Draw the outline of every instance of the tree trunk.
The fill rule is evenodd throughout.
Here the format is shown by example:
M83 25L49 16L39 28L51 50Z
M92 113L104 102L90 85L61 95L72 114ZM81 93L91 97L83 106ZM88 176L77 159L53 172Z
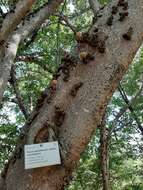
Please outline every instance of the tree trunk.
M116 0L103 10L103 16L99 18L96 24L91 27L89 38L95 39L95 33L98 27L98 33L100 41L105 40L105 53L103 50L103 46L98 49L89 44L84 44L84 47L80 45L79 51L83 51L83 48L89 51L95 56L94 60L86 60L86 63L78 62L71 64L69 76L68 77L62 72L57 81L56 88L52 82L51 87L48 91L48 94L45 98L37 107L24 127L23 134L19 140L17 148L2 176L1 183L1 189L5 190L61 190L68 184L71 179L72 173L76 166L81 154L90 140L90 138L96 128L100 123L108 103L113 93L117 87L120 81L127 70L143 40L143 0L133 1L135 0L128 0L129 7L128 9L129 15L124 18L120 18L119 12L122 12L122 7L118 7L119 11L114 17L112 25L110 27L108 22L111 14L112 6L117 4ZM42 141L43 132L48 133L48 128L52 128L55 132L58 140L61 146L62 164L58 166L46 167L28 170L24 170L24 160L23 145Z
M106 118L104 118L100 126L100 158L101 168L102 178L103 190L108 190L110 189L109 182L109 137L108 139L109 135L109 130L110 129L106 128Z

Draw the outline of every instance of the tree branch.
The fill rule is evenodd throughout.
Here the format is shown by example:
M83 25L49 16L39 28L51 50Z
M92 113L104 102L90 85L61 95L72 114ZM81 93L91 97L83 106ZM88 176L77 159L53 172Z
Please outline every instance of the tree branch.
M11 64L12 65L16 55L18 46L22 39L23 41L30 33L41 25L50 15L54 13L57 8L63 1L64 0L49 0L46 6L43 8L38 12L36 14L34 17L32 17L26 21L24 25L22 26L16 31L14 33L8 41L7 47L5 49L5 55L3 58L2 56L4 53L0 53L2 54L1 57L0 58L2 62L0 65L0 101L1 103L3 93L7 83L11 68Z
M8 13L6 17L3 22L2 27L0 31L0 42L5 41L8 37L14 30L21 21L23 17L27 14L27 11L28 13L35 2L37 0L22 0L24 1L19 1L16 6L15 10L11 11L13 12ZM0 43L0 46L4 44Z
M112 122L112 128L110 130L109 137L108 137L110 140L110 135L111 137L113 131L114 131L116 126L119 121L120 117L127 111L128 108L129 110L130 105L132 107L135 103L138 97L138 95L139 97L143 89L143 84L141 87L134 97L130 100L128 104L127 104L122 108L120 110L117 114Z
M106 111L101 124L99 127L100 131L100 150L99 148L100 152L100 165L102 176L102 178L103 190L109 190L109 136L108 138L109 134L109 130L106 126Z
M43 189L58 190L63 189L69 183L72 173L78 162L81 154L84 150L97 126L101 123L102 117L106 109L108 103L123 76L127 70L143 40L143 14L143 0L138 0L138 4L133 0L127 0L129 7L128 9L129 15L123 22L118 21L118 14L114 21L112 27L107 27L106 22L108 17L111 13L111 7L116 5L117 1L112 1L112 3L103 10L102 18L98 18L96 25L94 25L89 32L91 36L95 34L95 30L98 27L99 32L103 33L108 37L105 44L105 52L99 52L89 45L88 47L92 54L96 54L96 60L87 60L87 64L75 62L67 65L68 61L65 62L64 68L60 68L61 74L57 80L53 80L49 89L51 93L50 95L45 94L41 97L42 101L37 105L37 109L32 115L30 121L29 119L24 127L25 130L21 137L13 157L10 161L8 168L3 176L3 180L5 183L7 190L23 190L28 188L45 190ZM54 126L57 131L57 139L65 151L65 159L62 159L62 163L60 166L44 167L39 169L27 170L24 169L24 161L23 154L24 144L32 144L35 142L35 138L39 135L41 130L46 129L45 136L48 133L47 129ZM129 26L133 27L134 32L130 41L123 39L122 35L129 30ZM64 76L68 74L68 80L64 81ZM42 141L45 142L44 135ZM65 65L67 70L65 71Z
M17 99L17 103L19 107L19 108L23 114L26 120L28 118L29 114L24 104L22 97L21 97L17 82L17 80L15 75L15 71L14 64L11 68L11 70L10 77L11 77L9 81L11 85L12 85Z
M25 55L17 56L15 60L16 62L23 61L21 62L33 63L39 65L43 70L47 71L52 74L53 74L53 72L47 65L43 64L42 63L40 57L39 57L36 55L32 55L34 54L30 55Z
M20 35L16 34L14 36L13 34L10 40L9 38L9 44L8 42L7 47L5 47L4 57L0 57L1 64L0 65L0 103L2 100L3 93L6 87L7 83L7 82L9 78L11 68L11 64L12 65L16 55L19 43L20 43Z
M94 16L96 16L98 11L99 11L99 10L101 6L99 2L97 1L99 0L88 0L89 2L90 8L92 9Z
M132 115L138 126L138 128L143 136L143 128L140 121L135 112L134 109L130 103L130 101L129 101L127 96L124 90L121 85L120 83L118 90L119 88L120 95L121 93L122 98L124 101L128 106L128 108L132 114ZM141 92L143 87L142 85Z
M25 21L25 23L18 31L17 29L17 33L20 33L22 36L22 40L24 40L29 34L41 26L44 21L49 18L49 16L53 14L57 8L63 1L64 0L52 0L48 1L47 5L37 12L34 16L33 18L33 15Z
M65 22L65 25L69 27L73 32L74 33L78 32L77 31L76 27L71 24L68 19L69 18L63 15L57 14L54 15L57 16L61 19L61 20ZM61 23L63 24L62 21Z
M76 12L68 16L69 19L74 19L76 17L82 16L81 15L86 13L92 9L89 7L84 9L83 9L78 12Z

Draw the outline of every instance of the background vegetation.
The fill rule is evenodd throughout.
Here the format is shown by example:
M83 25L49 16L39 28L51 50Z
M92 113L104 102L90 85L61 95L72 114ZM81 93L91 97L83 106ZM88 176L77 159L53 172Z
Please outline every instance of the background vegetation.
M18 51L18 54L15 60L14 71L15 78L14 83L10 78L7 89L4 94L3 103L0 107L0 168L2 169L4 164L7 160L16 143L17 137L28 115L31 113L42 90L47 87L55 70L61 62L62 53L66 50L72 52L76 45L74 38L73 26L76 31L87 30L92 23L93 15L87 0L67 0L60 8L59 13L53 16L39 28L28 38L23 42ZM141 133L141 128L143 125L143 51L141 47L128 72L122 81L120 86L112 98L108 107L106 117L106 122L105 126L107 130L111 132L108 143L108 170L111 189L116 190L143 190L143 133ZM89 145L83 154L78 167L74 175L73 180L68 190L85 190L102 189L101 164L100 159L101 143L101 130L98 128ZM0 4L0 8L5 15L15 4L17 0L1 0ZM24 114L19 104L17 93L19 93L27 114ZM46 1L44 0L40 0L32 10L34 12L40 8ZM103 0L99 1L104 5L109 1ZM4 16L0 13L0 20Z

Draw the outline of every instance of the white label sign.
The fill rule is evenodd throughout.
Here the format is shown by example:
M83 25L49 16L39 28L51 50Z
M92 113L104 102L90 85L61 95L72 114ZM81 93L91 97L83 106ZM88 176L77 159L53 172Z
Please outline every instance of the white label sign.
M39 144L25 145L24 149L25 153L25 169L28 169L41 167L53 165L61 164L61 160L60 157L58 141L53 141L55 142L41 143Z

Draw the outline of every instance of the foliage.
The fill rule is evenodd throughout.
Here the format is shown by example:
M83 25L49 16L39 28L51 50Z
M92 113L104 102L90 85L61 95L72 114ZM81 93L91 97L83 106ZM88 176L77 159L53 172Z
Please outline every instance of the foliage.
M76 44L73 31L67 26L65 22L61 23L61 19L53 14L48 22L42 27L38 31L35 38L27 48L27 44L31 38L27 38L20 46L17 57L22 56L27 56L36 55L36 59L32 61L15 61L17 82L19 90L28 113L32 111L41 92L44 89L49 85L53 73L61 62L62 53L66 50L74 54L74 49ZM142 139L134 114L127 110L120 118L113 127L113 121L117 114L126 104L117 89L108 106L107 116L107 128L113 128L112 136L110 140L110 151L109 168L111 189L115 190L139 190L143 189L143 170ZM0 167L2 168L4 163L14 148L19 131L25 120L24 116L19 107L16 100L16 96L12 86L9 83L4 95L3 105L1 105L0 118ZM71 190L85 190L102 189L101 173L99 152L100 148L100 135L99 130L97 130L85 152L82 156L78 167L74 175L73 181L68 189ZM87 0L67 0L64 7L62 5L59 10L60 14L66 15L70 23L76 27L77 31L86 30L91 26L93 14L88 8L89 6ZM135 97L142 85L143 61L143 50L141 49L134 61L134 64L131 66L129 71L123 79L121 84L129 100ZM132 105L134 112L141 124L143 123L143 90L136 98ZM0 3L1 8L8 10L14 5L16 1L6 0L2 0ZM32 11L39 9L46 1L41 0L37 2ZM100 3L105 4L109 2L106 0L100 0Z

